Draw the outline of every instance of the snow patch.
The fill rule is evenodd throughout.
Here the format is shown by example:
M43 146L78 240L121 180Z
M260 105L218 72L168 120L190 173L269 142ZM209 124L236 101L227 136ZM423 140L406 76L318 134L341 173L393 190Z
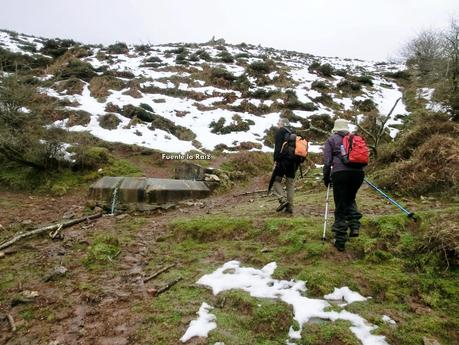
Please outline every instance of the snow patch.
M355 302L361 301L365 301L369 298L364 297L358 293L353 291L346 286L339 288L335 288L333 293L324 296L325 299L330 300L338 301L339 300L343 300L347 303L343 304L346 305Z
M210 310L214 308L204 302L201 306L197 314L199 318L191 321L189 326L185 333L179 340L184 343L193 337L207 337L208 333L217 327L215 315L211 314Z
M299 326L298 331L291 327L288 334L289 338L288 343L294 344L296 339L300 339L303 325L313 318L327 319L331 321L342 320L350 321L352 325L350 329L363 345L388 345L384 336L373 335L372 331L378 327L369 323L359 315L343 310L339 312L335 311L325 311L326 308L330 307L330 303L325 300L309 298L302 295L306 290L305 282L300 280L281 280L273 279L272 275L277 267L277 263L273 262L268 264L261 269L257 269L248 267L241 267L239 261L231 261L226 263L212 273L205 275L198 280L197 284L203 285L211 288L214 295L227 290L238 289L249 293L251 297L262 298L278 299L292 306L294 314L294 320L298 322ZM354 300L357 296L351 294Z
M383 315L382 318L383 321L391 325L396 325L396 321L393 320L393 319L386 315Z
M417 90L417 98L422 98L428 101L431 101L434 93L435 89L431 88L420 88L418 89Z

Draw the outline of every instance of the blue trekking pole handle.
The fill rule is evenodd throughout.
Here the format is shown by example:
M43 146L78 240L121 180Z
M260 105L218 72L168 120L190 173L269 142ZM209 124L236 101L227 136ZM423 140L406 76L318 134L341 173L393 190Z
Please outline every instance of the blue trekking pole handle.
M371 182L366 179L363 180L372 188L379 193L386 199L401 210L403 212L410 218L416 221L416 218L414 213L409 211L402 206L390 197L375 185Z

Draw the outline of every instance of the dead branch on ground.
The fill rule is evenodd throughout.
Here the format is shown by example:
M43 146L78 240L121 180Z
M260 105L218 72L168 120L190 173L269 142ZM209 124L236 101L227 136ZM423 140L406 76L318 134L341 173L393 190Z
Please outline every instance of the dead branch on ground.
M88 221L96 219L102 216L102 213L98 213L93 215L83 217L76 219L70 220L66 222L59 223L36 229L20 234L7 241L0 244L0 250L8 247L16 243L22 239L31 237L45 232L52 231L56 233L61 229L69 227L85 221Z

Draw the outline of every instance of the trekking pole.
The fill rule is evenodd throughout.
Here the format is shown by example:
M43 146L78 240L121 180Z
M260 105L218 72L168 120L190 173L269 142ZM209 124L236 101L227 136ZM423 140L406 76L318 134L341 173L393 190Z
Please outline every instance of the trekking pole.
M324 219L324 225L323 230L322 241L325 241L326 239L326 232L328 216L329 204L329 199L330 187L331 183L329 183L327 187L326 200L325 210Z
M411 212L402 206L390 197L379 188L371 182L366 179L363 180L369 185L369 186L380 194L387 200L402 211L404 213L411 219L416 222L417 220L415 214Z

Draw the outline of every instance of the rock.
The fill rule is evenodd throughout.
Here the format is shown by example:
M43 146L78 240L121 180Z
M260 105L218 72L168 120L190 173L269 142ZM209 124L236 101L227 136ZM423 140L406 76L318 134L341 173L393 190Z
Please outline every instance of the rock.
M65 212L63 216L61 217L64 219L71 219L75 217L75 212L72 210L68 210L70 211Z
M426 345L441 345L439 341L434 338L428 337L423 337L423 344Z
M55 280L60 277L64 275L65 275L68 270L63 266L57 266L53 271L48 274L43 278L44 282L47 282Z
M115 218L118 220L121 220L126 218L127 216L128 218L128 214L124 213L119 215L118 214Z
M157 289L153 288L149 288L148 290L147 288L147 293L153 296L155 296L157 292Z
M213 174L208 174L206 173L204 177L204 181L213 182L220 182L220 178L217 175Z
M39 296L39 293L37 291L25 290L22 293L22 294L25 298L32 299L33 299Z
M20 294L13 297L11 301L11 307L14 307L18 305L23 304L31 303L35 301L36 297L38 297L38 292L25 290Z
M32 220L28 219L27 220L23 220L21 223L21 225L26 226L28 226L32 224Z
M0 259L6 256L6 254L4 252L0 252Z

